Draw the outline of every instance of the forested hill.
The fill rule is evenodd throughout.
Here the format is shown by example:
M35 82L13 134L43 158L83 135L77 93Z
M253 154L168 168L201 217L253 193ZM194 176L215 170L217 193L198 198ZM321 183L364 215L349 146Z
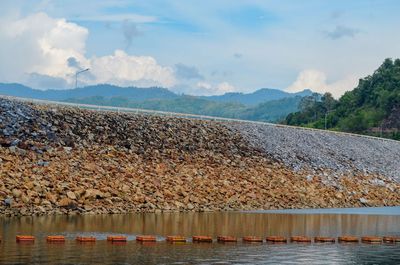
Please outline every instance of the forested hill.
M287 114L297 111L299 103L302 98L301 96L289 97L277 100L266 101L254 106L249 106L236 102L221 102L209 100L203 98L190 96L182 96L172 99L159 99L140 101L141 102L131 101L122 97L105 98L105 97L98 96L80 99L76 98L65 100L69 102L89 104L111 106L136 108L174 112L186 113L213 116L259 121L272 122L278 122L284 120Z
M221 102L240 103L244 105L250 106L254 106L258 104L264 103L268 101L279 100L287 98L300 97L308 96L312 94L312 91L309 89L305 89L302 91L296 93L292 93L286 92L282 90L267 88L263 88L251 93L244 93L232 92L226 93L222 95L212 96L208 96L200 97L212 101Z
M136 102L136 103L147 100L168 100L190 96L177 94L165 88L157 87L141 88L143 87L123 87L107 84L101 84L71 89L53 89L43 90L35 89L16 83L0 83L0 94L19 97L63 101L73 99L84 100L96 97L102 97L108 100L112 98L123 98L124 100ZM204 99L209 101L227 103L238 103L247 106L252 106L269 101L278 100L289 98L300 97L311 95L312 91L308 89L294 93L286 92L282 90L269 88L262 88L250 93L226 93L222 95L214 96L199 96L198 99Z
M227 93L223 95L215 96L203 96L199 97L186 95L178 95L164 88L155 87L149 88L127 87L120 87L107 84L102 84L67 90L39 90L24 86L20 84L4 84L0 83L0 95L5 95L41 99L110 106L138 108L176 112L234 118L272 122L277 122L283 120L288 114L298 110L298 105L302 97L313 94L311 90L306 89L300 92L295 93L291 93L275 89L263 88L251 93Z
M328 93L322 96L314 95L303 98L300 103L300 111L289 114L286 118L285 123L291 125L297 125L318 128L325 128L336 130L380 136L396 139L400 139L400 59L386 59L380 67L371 75L360 80L358 85L354 90L347 92L337 101Z

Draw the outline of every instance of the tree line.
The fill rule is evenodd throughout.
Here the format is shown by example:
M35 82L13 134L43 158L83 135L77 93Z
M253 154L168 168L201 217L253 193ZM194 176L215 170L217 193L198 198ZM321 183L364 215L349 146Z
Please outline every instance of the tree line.
M358 86L353 90L347 92L337 100L329 93L322 95L315 93L302 99L299 104L299 111L289 114L283 122L289 125L304 126L323 129L327 129L386 137L396 139L400 139L400 59L385 59L382 65L371 75L359 80Z

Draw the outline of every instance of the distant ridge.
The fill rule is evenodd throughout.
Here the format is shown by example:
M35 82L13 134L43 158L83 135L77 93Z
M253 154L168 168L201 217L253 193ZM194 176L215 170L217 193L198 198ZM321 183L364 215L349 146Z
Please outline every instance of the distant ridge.
M303 97L313 94L311 90L307 90L297 93L290 93L274 89L264 88L248 94L242 93L229 93L219 96L201 96L179 95L167 89L158 87L145 88L131 87L121 87L107 84L103 84L67 90L43 90L33 89L20 84L4 84L0 83L0 95L4 95L27 98L88 104L106 106L125 107L193 114L262 121L271 122L278 122L282 120L290 113L298 111L299 103Z
M76 98L80 99L85 98L99 96L106 98L119 97L123 97L130 100L137 101L141 101L151 99L172 99L180 96L164 88L154 87L148 88L126 87L122 87L106 84L102 84L74 89L62 90L57 90L53 89L49 90L41 90L33 89L23 85L14 83L8 84L0 83L0 94L12 96L34 98L52 100L66 100L72 98Z
M174 99L182 97L165 88L155 87L146 88L132 87L123 87L107 84L102 84L78 88L77 89L59 90L54 89L44 90L33 89L23 85L15 83L0 83L0 94L4 95L42 99L63 101L70 99L81 99L95 97L102 97L106 99L115 98L124 98L131 101L159 100ZM238 103L249 106L254 106L260 103L298 96L302 97L311 95L312 91L308 89L297 93L291 93L275 89L267 88L263 88L251 93L227 93L223 95L215 96L200 96L199 98L217 102L226 102Z
M244 93L227 93L223 95L202 97L211 100L221 102L231 102L240 103L246 105L256 105L260 103L263 103L267 101L278 100L285 98L300 96L302 97L311 95L313 93L310 89L306 89L300 92L295 93L291 93L276 89L267 88L263 88L254 92L246 94Z

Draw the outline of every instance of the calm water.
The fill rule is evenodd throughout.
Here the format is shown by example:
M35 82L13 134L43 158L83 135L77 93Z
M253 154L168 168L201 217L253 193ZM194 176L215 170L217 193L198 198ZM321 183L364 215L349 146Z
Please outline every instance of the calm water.
M240 242L235 244L207 243L199 244L188 243L182 244L171 244L163 242L149 245L143 245L134 241L136 234L156 234L160 242L166 235L184 235L188 237L195 235L209 235L215 237L221 234L238 236L253 235L263 236L274 235L340 236L344 234L361 235L400 235L400 207L392 208L355 210L303 211L274 211L245 213L241 212L225 213L192 213L146 214L102 216L70 216L22 218L0 218L2 241L0 245L0 264L33 264L37 263L58 264L400 264L400 244L395 245L383 244L378 245L358 244L289 244L282 245L262 244L245 244ZM114 245L103 240L110 234L122 234L128 236L128 243L121 245ZM63 244L47 244L44 237L52 234L63 234L69 239ZM31 234L37 236L34 244L16 244L15 234ZM76 235L95 235L99 240L93 244L80 244L74 241Z

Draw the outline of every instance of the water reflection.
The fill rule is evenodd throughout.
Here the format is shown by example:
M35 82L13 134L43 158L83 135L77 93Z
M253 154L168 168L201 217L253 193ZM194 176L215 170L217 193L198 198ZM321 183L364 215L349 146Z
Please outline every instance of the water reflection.
M345 264L400 264L400 245L332 244L286 244L282 245L262 244L244 244L240 242L236 244L172 244L161 242L149 245L136 243L133 239L136 234L153 234L162 237L169 235L183 235L189 237L193 235L209 235L215 237L220 234L237 236L254 235L258 236L277 235L287 236L298 235L315 236L319 235L336 237L343 234L361 235L398 235L400 231L400 216L382 215L318 214L275 214L230 212L231 213L184 213L89 216L68 216L5 218L0 219L2 237L3 241L0 245L0 263L14 264L19 263L80 264L100 263L105 264L172 264L177 262L195 264L205 264L225 262L230 263L257 264L272 263ZM112 233L128 235L129 243L121 245L114 245L102 239L94 244L79 244L73 240L79 234L95 235L100 240ZM29 245L20 245L15 242L15 234L31 234L37 237L36 243ZM64 234L69 240L63 244L47 244L44 237L52 234Z
M180 213L146 214L90 216L62 216L40 217L6 218L0 219L3 234L3 238L13 237L17 234L39 234L48 235L61 232L104 232L128 234L154 234L163 236L170 235L182 235L186 236L199 235L205 235L216 236L221 234L238 236L253 235L259 236L276 235L289 236L293 235L322 236L336 236L345 234L360 235L383 235L396 234L400 232L400 216L374 215L357 215L315 214L311 215L301 214L267 214L231 212L229 213Z

